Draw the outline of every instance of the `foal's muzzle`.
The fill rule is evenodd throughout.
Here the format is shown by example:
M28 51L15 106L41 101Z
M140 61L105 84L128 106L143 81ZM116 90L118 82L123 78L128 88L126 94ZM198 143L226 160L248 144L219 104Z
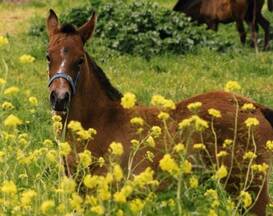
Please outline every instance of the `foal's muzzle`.
M70 101L71 97L70 92L66 91L62 92L58 92L54 90L50 93L50 100L52 108L55 111L61 112L65 112L69 109L68 108Z

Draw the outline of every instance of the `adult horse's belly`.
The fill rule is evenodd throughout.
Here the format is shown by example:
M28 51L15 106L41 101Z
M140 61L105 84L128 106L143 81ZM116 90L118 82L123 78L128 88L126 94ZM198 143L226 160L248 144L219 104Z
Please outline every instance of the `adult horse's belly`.
M228 19L229 21L232 16L232 12L231 1L229 0L205 0L207 1L203 1L200 10L200 14L206 18L212 20L223 22L227 21Z

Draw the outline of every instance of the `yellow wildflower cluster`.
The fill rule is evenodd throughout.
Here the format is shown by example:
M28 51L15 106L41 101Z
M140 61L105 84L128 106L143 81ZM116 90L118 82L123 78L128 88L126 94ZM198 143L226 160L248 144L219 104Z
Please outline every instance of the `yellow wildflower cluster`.
M251 117L247 119L246 118L245 123L248 128L256 126L260 125L259 124L259 120L253 117Z
M30 99L28 99L31 105L33 106L37 106L38 105L38 101L36 97L32 96L30 97L28 98Z
M247 208L252 204L252 198L249 192L245 191L241 191L240 193L240 197L243 203L243 205L246 209Z
M144 124L144 120L140 117L135 117L131 119L130 122L132 125L141 126L145 125Z
M258 156L254 153L255 152L249 151L245 153L243 157L244 160L249 160L254 159Z
M202 143L197 143L199 144L194 144L193 147L194 149L199 150L205 150L206 148L206 146Z
M1 191L6 194L16 194L17 192L17 188L14 182L12 181L4 181L2 187L1 186Z
M3 102L1 106L3 110L10 110L14 109L14 107L12 103L6 101L4 102Z
M177 143L179 144L176 144L173 148L176 153L184 153L185 149L185 145L181 143Z
M160 127L158 126L153 126L150 130L151 137L152 136L155 138L157 138L161 135L162 131Z
M160 95L154 95L151 100L151 105L156 106L158 106L164 109L169 110L174 110L176 107L175 103L171 100L167 99Z
M184 129L190 127L192 125L193 125L195 130L199 132L201 132L208 128L209 126L208 127L208 122L204 120L198 116L197 115L193 115L193 116L187 119L182 120L179 124L179 126L178 124L179 129Z
M4 90L4 95L14 95L19 92L19 88L15 86L12 86Z
M123 148L122 144L118 142L112 142L109 147L110 147L109 150L113 155L120 156L122 155L124 151Z
M208 111L208 112L212 117L217 118L221 118L222 116L220 111L216 109L212 108L211 107Z
M219 158L226 157L228 154L228 152L224 151L220 151L219 154L218 152L216 156Z
M163 158L160 160L159 165L162 170L168 172L172 175L176 175L179 170L179 168L177 164L170 154L165 154Z
M21 120L16 116L12 114L10 115L4 120L4 124L6 127L15 128L19 125L21 125L23 123L22 120Z
M241 87L237 81L228 81L226 84L224 89L226 90L224 91L231 92L238 91L242 88Z
M168 118L169 120L170 115L166 112L161 111L158 115L157 117L161 120L166 121Z
M0 78L0 85L2 85L6 84L6 80L2 78Z
M35 60L36 59L32 56L27 54L25 54L19 57L19 59L20 63L25 64L33 63Z
M195 176L191 176L189 180L189 184L190 188L197 188L199 183L198 180L199 179Z
M191 103L187 105L188 110L192 111L190 112L195 112L199 110L201 108L202 104L201 102L193 102L195 103Z
M270 140L266 142L266 149L270 151L273 151L273 141Z
M251 168L254 172L266 174L267 170L269 169L269 165L265 163L261 164L253 164L251 167Z
M227 168L227 167L223 165L222 164L216 172L214 176L213 177L218 180L219 180L226 177L228 173Z
M126 93L125 93L121 100L121 104L123 108L128 109L133 108L135 106L136 100L136 96L132 93L128 92Z
M77 136L77 140L80 141L87 141L93 139L93 136L97 134L96 130L92 128L90 128L87 130L85 130L82 126L80 122L71 120L73 121L71 121L69 122L68 127L72 132L73 133Z
M246 111L252 111L256 109L256 107L251 103L247 103L243 104L243 106L241 108L241 110Z
M225 139L223 145L224 148L226 148L230 147L233 143L234 142L230 139Z
M9 44L8 38L3 36L0 36L0 47L5 45Z
M186 160L181 164L182 172L185 174L190 174L192 171L192 165L190 161Z
M86 168L90 166L92 162L91 153L89 150L84 150L83 152L79 153L79 157L80 163L84 168Z

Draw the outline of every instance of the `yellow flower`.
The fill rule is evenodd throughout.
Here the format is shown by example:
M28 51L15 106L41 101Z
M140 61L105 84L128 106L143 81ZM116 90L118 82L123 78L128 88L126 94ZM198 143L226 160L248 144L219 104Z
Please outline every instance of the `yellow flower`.
M55 122L61 122L62 121L62 117L58 115L53 115L52 117L52 121Z
M157 117L161 120L166 120L171 116L166 112L160 112Z
M4 151L0 151L0 162L3 162L4 160L5 152Z
M9 44L8 38L3 36L0 36L0 47L5 45Z
M20 63L25 64L32 63L36 60L35 59L33 56L26 54L25 54L19 57L19 59Z
M38 101L36 97L32 96L30 97L28 98L30 99L28 99L31 105L36 106L38 105Z
M85 168L89 167L90 166L92 162L91 153L89 150L84 150L84 152L80 153L79 154L80 164Z
M13 95L19 92L19 88L15 86L12 86L4 90L4 95Z
M261 164L253 164L251 167L251 169L255 172L267 174L266 173L269 168L269 165L265 163Z
M270 151L273 151L273 141L269 140L266 142L266 149Z
M89 175L86 175L83 179L84 184L87 188L91 189L94 188L99 184L99 180L98 176L94 175L95 176L92 176L88 174Z
M160 159L159 165L162 170L168 172L173 175L177 174L177 173L179 170L179 168L177 164L173 158L172 158L170 154L165 154L161 160Z
M243 191L241 191L240 194L241 199L243 203L243 205L246 209L247 208L252 204L252 198L249 192Z
M91 211L97 214L98 215L104 215L105 210L103 206L99 205L91 207Z
M2 186L1 189L2 192L8 194L16 194L17 190L17 188L13 181L4 181Z
M212 108L208 110L208 113L213 117L217 118L221 118L222 116L220 111Z
M230 92L237 91L241 89L241 87L237 81L228 81L225 86L225 88L224 88L226 92Z
M13 127L13 128L17 127L17 126L22 124L22 122L19 118L12 114L8 116L4 121L4 125L7 127Z
M194 102L187 105L188 110L192 111L190 112L195 112L199 110L201 108L202 104L201 102Z
M155 138L157 138L161 135L162 131L160 127L158 126L154 126L150 129L151 133L151 137L152 136Z
M82 129L76 132L76 133L78 137L77 141L78 140L79 141L83 140L81 141L86 141L94 138L92 136L96 134L96 130L91 128L90 128L87 130Z
M0 85L2 85L6 84L6 80L2 78L0 78Z
M9 102L3 102L2 106L1 106L3 110L10 110L14 108L13 104Z
M127 198L125 194L121 192L116 192L113 197L114 197L114 201L118 203L125 203L127 200Z
M218 215L214 209L210 209L208 215L206 216L218 216Z
M217 153L217 156L218 158L225 157L229 154L225 151L219 151L221 152Z
M73 197L69 200L70 202L71 207L76 210L79 211L81 210L81 205L83 201L83 200L77 193L73 193L72 196Z
M73 120L69 122L68 127L72 132L76 132L82 130L83 129L81 123L77 121L73 121Z
M224 148L227 148L232 145L233 141L230 139L225 139L223 145Z
M116 212L116 215L114 216L124 216L124 212L120 209Z
M132 125L143 126L144 124L144 120L140 117L135 117L131 119L130 122Z
M47 147L52 147L53 146L53 142L49 139L45 139L43 142L43 145Z
M54 209L55 204L56 203L52 200L47 200L45 201L41 204L40 208L43 214L47 214L49 210L50 211L53 207Z
M241 110L246 111L252 111L256 109L256 107L251 103L245 103L241 108Z
M74 180L75 179L69 178L65 176L61 181L60 186L60 188L63 192L70 193L74 192L76 187L76 184Z
M51 150L46 153L46 158L49 162L53 163L57 162L57 152L55 150Z
M148 161L153 162L153 160L155 156L153 152L149 151L147 151L145 155L145 157Z
M213 200L218 200L218 194L216 190L212 189L208 189L205 193L204 195L207 197L208 197Z
M149 136L146 140L147 145L153 148L154 148L156 144L154 138L151 136Z
M190 162L187 160L185 160L182 164L181 166L182 170L183 173L186 174L190 174L192 171L192 166L191 162Z
M99 157L98 160L99 167L103 167L105 163L105 161L103 157Z
M250 127L254 126L258 126L259 124L259 123L258 119L250 117L251 118L246 119L245 122L246 126L250 128Z
M183 145L185 144L179 143L177 144L173 147L174 151L178 153L182 152L182 154L185 150L185 146Z
M68 142L61 142L63 143L59 143L60 154L63 156L67 156L71 151L71 148Z
M135 106L136 100L136 96L132 93L128 92L126 93L125 93L121 100L121 104L123 108L128 109L129 109Z
M158 106L163 108L165 109L169 109L174 110L176 107L175 103L172 100L166 99L162 96L160 95L154 95L151 100L151 104L154 106Z
M26 190L28 191L24 191L21 195L21 199L20 200L23 206L27 206L27 205L31 204L32 200L36 195L37 197L37 193L33 190Z
M196 131L201 132L208 128L209 127L208 122L204 120L198 116L197 115L193 115L191 118L185 119L180 122L178 126L179 126L179 129L183 129L188 127L192 125L193 125Z
M226 166L222 165L221 165L219 169L218 169L213 177L218 180L219 180L227 176L228 173L227 168Z
M123 176L123 172L121 167L119 166L121 165L115 164L113 167L113 175L116 181L118 182L122 180Z
M190 189L191 188L197 188L198 186L198 182L199 184L198 179L196 176L191 176L189 180Z
M129 203L130 210L135 214L139 213L138 212L142 211L142 208L143 210L145 204L141 199L137 198L133 200Z
M134 176L134 178L133 183L138 186L142 188L143 187L148 184L152 182L153 180L154 171L149 167L144 170L146 171L144 171L138 175Z
M110 145L110 151L113 155L120 156L122 155L124 151L123 148L122 144L118 142L112 142Z
M194 144L193 147L194 149L199 150L205 150L206 148L206 146L202 143L197 143L199 144Z
M247 160L254 159L258 156L254 153L255 152L249 151L245 153L243 157L244 160L246 160L249 159Z

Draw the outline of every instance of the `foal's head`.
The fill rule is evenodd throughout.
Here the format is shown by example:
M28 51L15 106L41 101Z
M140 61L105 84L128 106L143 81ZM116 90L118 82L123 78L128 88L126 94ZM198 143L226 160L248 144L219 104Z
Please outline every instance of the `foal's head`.
M95 12L93 15L84 25L77 29L73 26L69 24L65 25L59 26L58 18L54 11L50 9L49 14L47 21L47 28L49 39L49 43L47 52L48 68L49 82L50 100L52 108L55 111L63 112L67 111L72 95L76 94L77 84L79 78L80 72L87 60L85 55L84 46L85 42L91 37L94 31L96 22L96 17Z

